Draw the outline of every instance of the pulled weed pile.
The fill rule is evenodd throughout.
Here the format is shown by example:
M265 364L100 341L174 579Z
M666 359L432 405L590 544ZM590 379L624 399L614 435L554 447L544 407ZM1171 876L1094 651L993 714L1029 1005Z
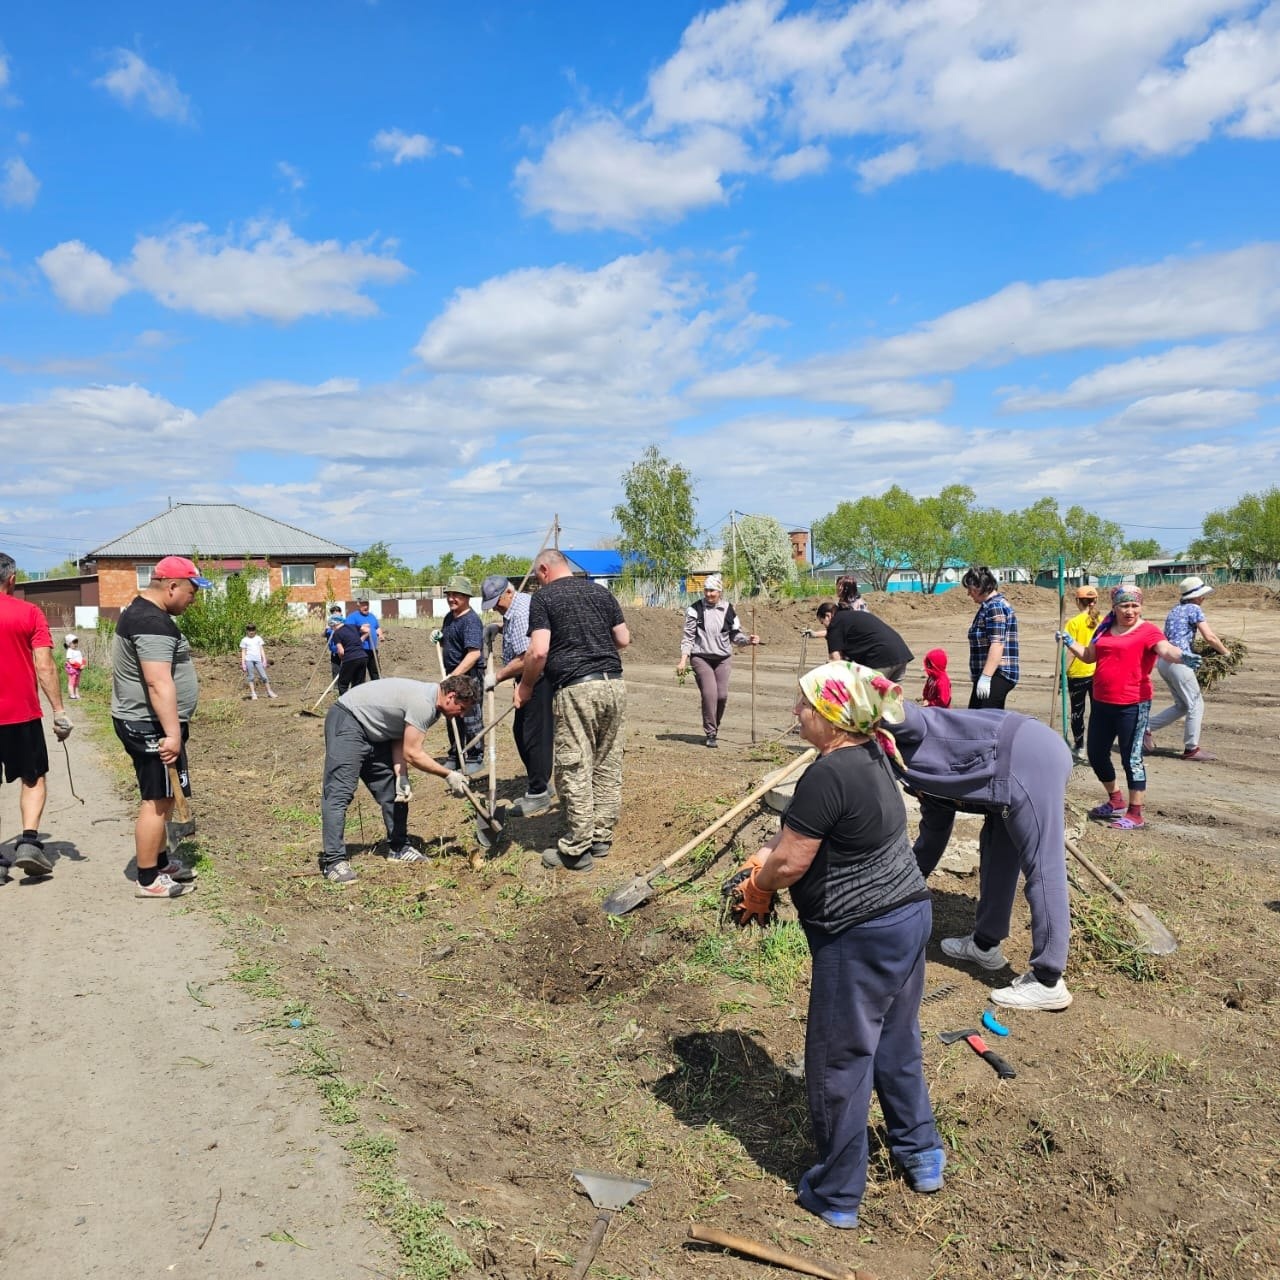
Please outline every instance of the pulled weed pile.
M1248 648L1244 641L1238 638L1226 636L1220 638L1229 651L1226 655L1221 655L1207 645L1198 634L1193 641L1193 650L1202 657L1202 662L1196 674L1200 689L1205 692L1209 691L1220 681L1235 673L1247 658Z

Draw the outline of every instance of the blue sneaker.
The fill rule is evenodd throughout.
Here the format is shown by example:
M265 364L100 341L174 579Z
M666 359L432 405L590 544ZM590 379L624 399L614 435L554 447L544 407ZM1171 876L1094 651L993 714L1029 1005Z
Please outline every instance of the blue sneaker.
M826 1207L810 1189L807 1173L800 1178L797 1188L796 1202L807 1211L819 1217L824 1223L836 1229L855 1229L858 1225L858 1214L856 1210L842 1210Z
M923 1194L933 1193L941 1190L944 1185L943 1171L946 1163L945 1149L937 1148L909 1156L900 1162L901 1167L911 1189L915 1192Z

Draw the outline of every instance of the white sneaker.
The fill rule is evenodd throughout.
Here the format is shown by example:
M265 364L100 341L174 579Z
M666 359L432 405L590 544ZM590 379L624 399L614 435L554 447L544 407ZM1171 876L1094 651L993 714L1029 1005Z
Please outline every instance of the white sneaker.
M387 855L387 860L402 863L417 863L428 862L432 860L428 855L410 846L406 846L399 850L390 850Z
M146 899L173 899L194 891L196 886L192 883L182 883L174 880L167 874L161 873L149 887L137 884L135 890L135 897Z
M942 939L941 950L949 957L968 961L988 970L995 970L1004 967L1007 963L999 945L989 949L980 948L975 943L972 934L963 937Z
M990 998L993 1002L1004 1007L1033 1010L1054 1011L1066 1010L1074 999L1060 977L1053 986L1045 986L1036 979L1034 972L1030 971L1015 979L1011 985L991 991Z

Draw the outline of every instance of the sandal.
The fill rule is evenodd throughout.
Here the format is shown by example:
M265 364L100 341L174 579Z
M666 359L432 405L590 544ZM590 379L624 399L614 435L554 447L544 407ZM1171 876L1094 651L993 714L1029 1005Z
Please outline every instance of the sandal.
M1144 820L1135 820L1126 813L1116 819L1109 824L1110 829L1127 831L1144 829L1146 824Z
M1123 814L1124 808L1114 808L1109 801L1101 804L1090 810L1088 815L1091 820L1108 821Z

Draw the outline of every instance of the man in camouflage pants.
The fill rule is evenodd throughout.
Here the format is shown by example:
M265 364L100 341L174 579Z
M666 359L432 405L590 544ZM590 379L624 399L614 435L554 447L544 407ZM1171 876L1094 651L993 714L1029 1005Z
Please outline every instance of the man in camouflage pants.
M605 587L574 576L563 554L547 549L534 562L534 573L540 585L529 605L529 640L521 680L515 691L514 703L518 709L532 700L535 685L544 672L552 690L555 727L554 760L558 786L568 829L555 847L544 851L541 860L546 867L590 871L596 859L608 856L620 810L626 694L619 652L630 644L630 633L618 602Z

